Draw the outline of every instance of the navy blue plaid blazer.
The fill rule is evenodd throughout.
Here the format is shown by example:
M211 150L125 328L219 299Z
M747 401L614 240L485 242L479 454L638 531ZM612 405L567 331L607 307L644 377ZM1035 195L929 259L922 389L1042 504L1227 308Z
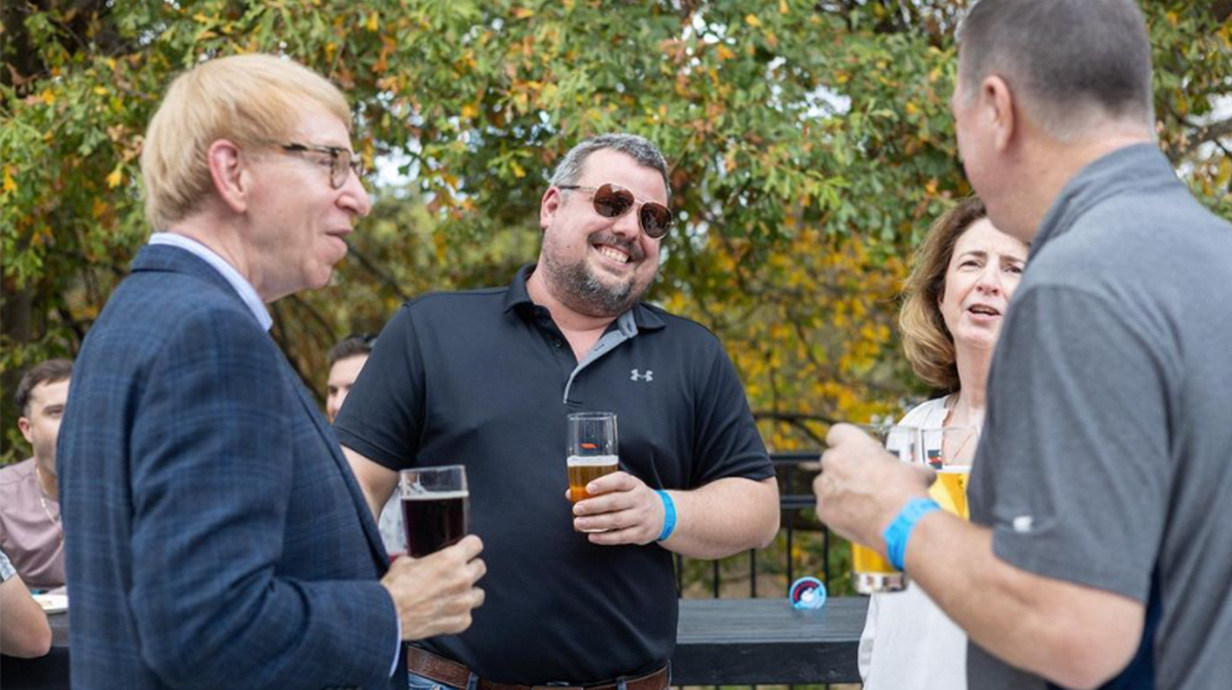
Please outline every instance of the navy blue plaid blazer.
M393 601L377 581L389 563L377 529L333 433L289 363L225 279L197 256L169 245L144 247L87 336L75 366L58 448L68 576L72 685L81 689L272 688L386 687L398 629Z

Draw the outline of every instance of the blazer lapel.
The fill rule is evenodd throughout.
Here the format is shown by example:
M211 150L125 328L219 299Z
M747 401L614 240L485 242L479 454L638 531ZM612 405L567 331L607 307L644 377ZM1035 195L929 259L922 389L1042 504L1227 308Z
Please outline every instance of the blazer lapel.
M375 518L371 513L363 493L349 465L341 451L340 443L301 380L283 357L284 376L288 378L306 412L310 417L329 449L331 458L337 466L359 512L366 537L382 573L388 569L389 558L379 531Z

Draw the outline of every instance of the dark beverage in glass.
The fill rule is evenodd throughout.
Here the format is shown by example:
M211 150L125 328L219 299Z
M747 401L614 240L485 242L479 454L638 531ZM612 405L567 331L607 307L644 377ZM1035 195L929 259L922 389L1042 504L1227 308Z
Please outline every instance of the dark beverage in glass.
M469 511L467 492L448 492L444 493L431 493L402 498L403 521L408 553L413 557L425 556L458 542L468 533Z
M403 470L400 474L400 483L404 531L408 554L413 557L423 557L456 543L469 533L469 497L465 468L459 465Z

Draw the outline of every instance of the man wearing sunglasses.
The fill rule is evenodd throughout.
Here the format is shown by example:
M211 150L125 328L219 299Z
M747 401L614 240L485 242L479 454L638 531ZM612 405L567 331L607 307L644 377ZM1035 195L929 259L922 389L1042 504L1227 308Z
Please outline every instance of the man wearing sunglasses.
M663 690L670 680L665 668L674 648L678 612L672 553L711 559L767 544L777 532L779 512L774 474L732 364L714 335L699 325L639 301L657 274L661 244L672 226L666 164L657 147L639 136L605 135L578 144L560 163L541 201L542 248L537 264L524 267L506 288L428 295L407 303L385 328L336 422L336 429L374 512L386 503L401 468L461 463L468 469L472 531L485 542L490 597L469 631L419 642L407 655L412 687L473 688L496 684L511 690L550 683L618 690ZM620 470L589 483L591 497L572 506L566 498L566 415L580 410L617 413Z
M175 79L147 130L141 162L149 216L156 230L92 328L74 368L70 399L60 432L60 483L70 589L72 684L82 688L251 688L406 687L397 665L401 640L461 632L484 594L473 586L484 568L474 536L429 558L391 564L329 425L271 337L267 303L300 290L324 286L347 250L344 239L371 205L359 177L349 133L350 112L344 96L324 78L287 59L249 54L208 60Z

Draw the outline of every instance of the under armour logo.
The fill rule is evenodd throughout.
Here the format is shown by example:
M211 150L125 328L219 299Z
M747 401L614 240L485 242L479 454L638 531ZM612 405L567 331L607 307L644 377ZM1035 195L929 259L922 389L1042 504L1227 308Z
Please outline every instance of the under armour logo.
M645 374L640 374L638 369L631 369L631 381L644 381L649 382L653 381L653 370L647 370Z

